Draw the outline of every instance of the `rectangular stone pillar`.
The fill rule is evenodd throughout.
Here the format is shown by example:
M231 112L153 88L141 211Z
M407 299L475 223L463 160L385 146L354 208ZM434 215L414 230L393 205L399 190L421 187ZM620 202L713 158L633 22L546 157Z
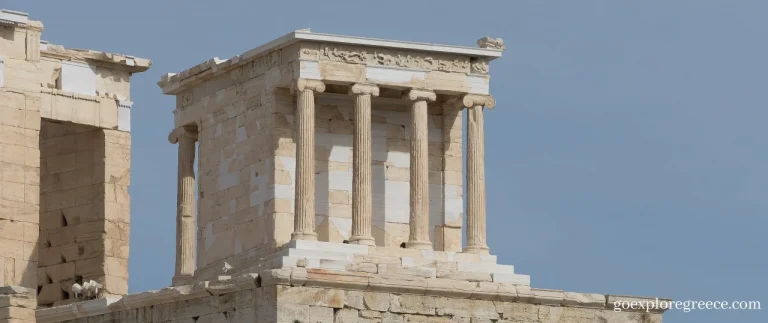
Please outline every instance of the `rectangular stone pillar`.
M38 263L38 246L40 207L40 165L39 132L40 128L39 97L6 88L0 88L0 286L15 285L31 288L36 288L36 275Z
M454 99L443 104L442 119L442 151L443 187L444 193L443 197L444 209L441 225L435 227L434 238L435 250L457 252L462 252L463 219L464 221L463 158L462 148L463 142L462 130L463 126L462 106L458 105Z

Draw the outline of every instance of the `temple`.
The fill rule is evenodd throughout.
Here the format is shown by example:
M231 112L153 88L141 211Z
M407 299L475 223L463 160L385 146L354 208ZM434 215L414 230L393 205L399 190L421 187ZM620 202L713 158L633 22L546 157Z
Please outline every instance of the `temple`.
M128 75L148 69L149 61L127 56L83 51L40 49L41 61L51 60L51 68L36 71L35 82L15 88L31 73L7 72L10 63L32 62L42 24L26 21L7 24L1 49L6 66L2 106L41 114L30 123L27 113L13 125L26 134L41 133L13 146L40 141L39 156L14 162L40 172L41 182L21 176L28 186L38 182L39 190L20 196L2 194L26 213L11 221L22 221L22 249L40 247L39 266L26 252L9 258L35 268L27 281L25 272L0 286L0 322L129 322L418 323L566 322L644 323L661 321L662 310L614 310L615 301L648 301L652 298L569 292L531 287L530 276L515 272L513 265L499 264L486 240L484 117L497 105L489 89L490 62L501 57L505 47L502 39L483 37L470 47L341 36L298 30L224 61L216 57L183 71L164 75L158 83L164 94L176 96L173 124L167 140L178 150L178 176L176 206L176 267L168 288L127 295L128 204L130 124L123 106L129 108ZM67 191L83 182L99 191L86 209L71 211L81 195ZM101 272L83 272L77 259L72 274L66 238L79 256L91 255ZM79 170L81 151L92 157L87 163L100 171L86 183L81 172L65 176L65 172ZM72 285L84 281L102 284L101 292L73 295ZM24 35L26 47L9 58L7 43ZM51 198L61 191L74 195L74 206ZM99 118L82 119L91 105L99 107ZM1 253L9 236L17 232L0 228ZM72 153L55 138L76 138ZM25 94L25 100L7 101L8 93ZM90 68L70 71L69 60ZM89 252L89 238L104 247ZM59 157L64 154L74 159L70 167ZM23 110L5 102L26 102ZM95 89L82 79L92 80L90 70L95 76ZM17 213L1 210L0 220ZM69 84L70 74L79 81ZM9 151L2 136L3 152Z
M528 285L529 276L514 274L512 266L497 265L486 244L485 185L483 134L483 110L496 104L489 92L489 62L502 55L503 45L497 40L484 37L476 48L444 46L320 34L301 29L229 60L213 59L178 74L166 74L159 83L164 93L176 96L175 123L168 140L178 146L177 261L174 285L215 278L226 261L237 272L293 266L306 258L309 268L341 269L354 264L354 255L381 250L419 260L455 260L468 272L482 272L494 276L495 281ZM467 246L462 248L463 186L462 163L467 160ZM462 130L466 121L467 155L462 155ZM197 162L200 177L193 172ZM466 120L461 116L464 109L468 111Z

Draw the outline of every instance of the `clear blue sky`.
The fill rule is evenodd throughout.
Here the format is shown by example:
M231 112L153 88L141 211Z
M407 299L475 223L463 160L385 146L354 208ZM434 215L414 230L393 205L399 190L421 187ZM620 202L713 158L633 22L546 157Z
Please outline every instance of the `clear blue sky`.
M679 300L759 300L768 308L768 237L768 135L765 130L768 117L768 3L759 0L595 1L276 1L258 4L254 1L56 1L4 0L0 7L25 11L45 24L43 39L66 46L130 54L151 59L153 68L132 78L133 120L132 225L131 235L130 290L134 292L168 286L174 269L176 148L165 139L172 126L173 97L164 96L155 84L163 73L180 71L213 57L228 58L296 29L309 27L318 32L473 46L481 36L503 37L507 46L504 57L492 63L491 91L499 105L486 114L489 238L491 249L503 263L515 264L517 272L531 274L534 287L590 292L670 297ZM697 313L667 312L665 322L768 322L768 309L756 312L702 311Z

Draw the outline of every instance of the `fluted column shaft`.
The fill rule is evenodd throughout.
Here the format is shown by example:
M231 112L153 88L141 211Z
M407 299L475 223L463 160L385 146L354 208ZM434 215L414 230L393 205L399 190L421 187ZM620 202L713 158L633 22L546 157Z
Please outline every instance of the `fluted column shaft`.
M296 122L296 170L294 231L291 239L298 240L317 240L315 229L315 152L315 105L314 92L323 92L326 86L321 82L316 80L298 79L293 89L297 97Z
M467 222L467 247L464 252L483 253L489 253L486 241L485 181L484 162L484 148L483 115L482 106L476 105L468 108L467 119L467 192L468 196L467 203L467 209L468 213Z
M410 110L411 122L410 175L410 231L409 240L406 244L407 248L420 249L433 249L429 236L429 188L428 165L428 119L427 102L436 100L436 96L434 92L419 90L411 90L406 96L407 100L411 101L412 106Z
M354 84L349 93L355 97L353 151L353 176L352 199L352 229L350 243L369 245L376 245L371 233L372 227L372 199L371 194L372 190L371 179L371 102L372 96L378 96L379 90L377 86L364 84Z
M467 190L467 245L463 252L473 253L488 254L489 250L486 240L486 206L485 183L485 170L483 106L493 107L496 103L490 96L472 96L468 95L464 97L463 104L468 107L467 116L467 172L466 176Z
M176 254L175 273L174 280L177 281L194 275L195 267L195 199L195 178L194 167L197 136L197 130L188 128L182 127L173 131L168 139L173 143L178 143L178 165L177 210Z

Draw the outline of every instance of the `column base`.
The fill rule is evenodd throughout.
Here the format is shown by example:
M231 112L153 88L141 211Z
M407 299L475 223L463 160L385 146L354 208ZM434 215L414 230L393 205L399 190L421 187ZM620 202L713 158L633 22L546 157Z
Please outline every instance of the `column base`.
M172 286L178 286L185 285L192 280L193 276L191 275L175 275L172 279Z
M410 249L429 250L433 250L433 248L431 242L427 241L408 241L410 242L406 242L406 248Z
M479 254L483 254L485 255L490 254L489 249L487 246L468 246L464 248L463 252L466 253Z
M349 239L349 243L352 244L375 246L375 240L373 237L369 236L353 236Z
M293 232L291 235L291 240L309 240L316 241L317 239L317 234L314 232Z

